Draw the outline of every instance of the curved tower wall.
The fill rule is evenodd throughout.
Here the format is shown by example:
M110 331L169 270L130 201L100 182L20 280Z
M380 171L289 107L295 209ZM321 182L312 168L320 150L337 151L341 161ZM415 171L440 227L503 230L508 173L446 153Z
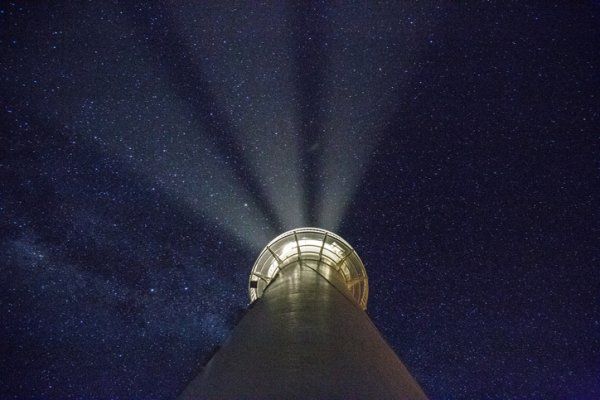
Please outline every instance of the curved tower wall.
M184 399L360 399L427 399L420 387L382 337L360 305L361 294L348 289L348 280L352 278L313 257L299 257L287 261L267 284L231 336L205 367L202 373L190 383L179 398Z

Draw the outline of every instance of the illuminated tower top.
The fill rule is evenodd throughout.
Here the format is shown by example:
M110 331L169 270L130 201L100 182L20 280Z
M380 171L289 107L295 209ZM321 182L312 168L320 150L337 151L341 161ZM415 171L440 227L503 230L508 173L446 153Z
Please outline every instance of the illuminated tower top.
M349 294L353 299L364 311L367 307L368 293L368 279L364 265L354 249L343 239L334 233L318 228L301 228L286 232L275 238L263 249L252 268L249 279L249 297L251 303L260 298L265 290L283 269L289 266L298 264L312 269L332 284L342 278Z

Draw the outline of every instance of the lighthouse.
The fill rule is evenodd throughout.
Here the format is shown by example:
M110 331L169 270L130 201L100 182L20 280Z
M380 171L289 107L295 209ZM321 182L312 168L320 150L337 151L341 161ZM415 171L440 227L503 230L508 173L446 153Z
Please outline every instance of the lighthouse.
M248 288L250 304L246 313L227 340L199 374L186 388L179 398L187 400L196 399L387 399L426 400L426 395L401 361L383 338L366 313L369 289L365 267L355 250L344 239L333 233L319 228L300 228L285 233L272 240L259 255L249 275Z

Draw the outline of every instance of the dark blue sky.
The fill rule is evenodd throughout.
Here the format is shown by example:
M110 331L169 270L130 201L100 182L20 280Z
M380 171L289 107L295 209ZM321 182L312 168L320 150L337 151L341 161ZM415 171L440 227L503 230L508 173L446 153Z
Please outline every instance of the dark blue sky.
M599 111L599 9L597 3L518 2L454 4L357 3L338 6L315 3L228 4L143 2L36 5L25 2L0 2L0 175L1 337L0 398L174 398L231 330L246 304L247 275L262 245L281 232L304 224L335 230L353 245L365 263L370 280L369 314L431 399L594 399L600 397Z

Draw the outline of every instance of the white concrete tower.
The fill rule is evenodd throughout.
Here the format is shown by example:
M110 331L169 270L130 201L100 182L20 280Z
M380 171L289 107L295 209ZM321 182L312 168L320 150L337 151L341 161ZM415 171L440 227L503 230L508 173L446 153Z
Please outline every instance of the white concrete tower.
M368 280L362 261L351 246L339 236L325 230L314 228L301 228L284 233L269 243L259 256L252 269L249 280L249 294L251 305L231 336L207 364L199 376L191 382L182 394L180 399L387 399L424 400L426 396L400 360L382 337L365 312L368 298Z

